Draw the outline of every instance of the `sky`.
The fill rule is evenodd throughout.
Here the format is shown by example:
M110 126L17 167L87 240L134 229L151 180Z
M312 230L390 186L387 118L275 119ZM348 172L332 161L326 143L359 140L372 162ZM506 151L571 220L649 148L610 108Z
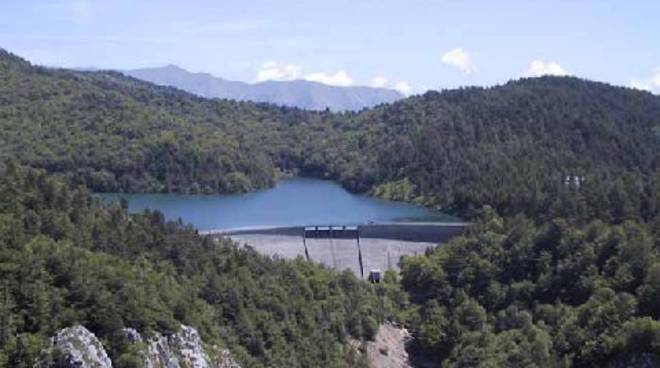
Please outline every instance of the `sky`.
M367 85L397 89L406 94L469 85L491 85L526 76L569 75L643 89L660 94L660 1L560 0L481 1L365 0L304 1L298 0L106 0L0 0L0 47L41 65L64 67L91 67L109 69L129 69L174 64L195 72L207 72L226 79L248 81L307 79L335 85Z

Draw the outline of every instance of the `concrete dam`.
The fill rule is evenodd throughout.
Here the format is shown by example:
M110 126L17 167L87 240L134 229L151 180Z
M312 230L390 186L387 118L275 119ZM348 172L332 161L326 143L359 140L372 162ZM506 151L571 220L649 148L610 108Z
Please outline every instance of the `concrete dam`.
M301 256L338 270L349 270L359 277L366 278L370 271L394 269L398 271L401 257L422 254L429 248L446 242L452 238L463 233L467 224L458 222L445 222L441 223L384 223L353 226L301 226L235 230L209 233L212 237L228 237L244 246L248 245L263 254L291 259Z

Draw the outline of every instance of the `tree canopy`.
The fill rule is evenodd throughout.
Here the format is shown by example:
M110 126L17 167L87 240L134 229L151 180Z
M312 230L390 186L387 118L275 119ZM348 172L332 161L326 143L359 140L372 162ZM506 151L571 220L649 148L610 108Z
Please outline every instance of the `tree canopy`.
M632 218L652 219L659 207L660 97L644 92L568 77L549 77L524 79L489 88L470 88L433 92L355 113L312 112L263 104L199 98L176 89L152 85L112 72L83 72L36 67L4 51L0 55L0 144L0 155L55 173L97 191L241 192L273 185L280 171L337 179L349 189L390 199L413 201L472 218L483 205L490 205L506 217L521 212L533 217L578 216L587 219L599 218L617 222Z
M31 367L57 330L75 324L83 324L104 341L114 361L131 352L120 329L127 327L135 328L148 336L154 332L168 334L184 323L197 328L206 342L224 345L246 366L308 367L313 366L349 367L362 364L358 354L347 342L350 338L359 341L373 338L379 323L395 312L382 302L375 289L349 272L336 272L301 259L290 261L265 257L248 248L239 248L230 241L217 241L198 235L194 229L179 222L167 222L158 211L132 215L119 205L106 206L82 187L75 188L40 171L10 165L0 169L0 366Z
M660 218L656 218L654 227L630 221L617 225L610 225L599 220L583 225L576 225L565 219L557 219L538 225L523 216L505 219L486 206L475 225L466 234L422 257L411 257L403 260L401 286L409 293L412 303L418 308L408 322L416 332L417 350L448 367L483 367L487 366L536 367L572 366L577 367L606 366L618 361L628 361L646 354L657 363L660 356L657 343L660 332L658 318L658 291L660 259L658 226Z
M0 156L9 160L0 167L0 365L30 366L56 329L82 322L108 344L113 358L131 355L117 333L124 327L135 327L142 333L173 331L180 322L197 327L206 341L226 344L245 366L355 366L365 363L347 341L372 338L379 322L396 319L413 331L412 354L448 367L560 367L625 366L632 362L660 363L660 169L660 96L566 76L524 79L493 87L433 92L356 113L313 112L263 104L199 98L175 89L155 86L112 72L84 72L38 67L0 50ZM215 242L180 222L168 222L158 211L129 215L124 205L102 205L90 191L241 192L273 185L282 171L335 179L351 190L385 198L419 203L475 220L468 233L424 255L402 259L402 274L387 273L383 285L371 286L349 274L332 271L300 259L291 261L265 257L227 241Z

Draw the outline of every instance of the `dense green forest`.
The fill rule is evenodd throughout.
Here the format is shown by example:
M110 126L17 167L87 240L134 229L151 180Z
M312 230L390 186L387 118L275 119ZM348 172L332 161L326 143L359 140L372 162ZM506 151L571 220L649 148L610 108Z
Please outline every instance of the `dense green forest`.
M356 115L355 124L378 132L367 135L360 148L361 156L369 158L363 167L366 177L356 181L376 194L396 199L411 199L469 216L484 205L491 205L505 216L523 212L548 219L558 216L610 219L616 221L631 217L652 218L660 207L660 177L658 171L660 163L660 98L648 93L570 78L545 77L517 81L493 88L470 88L440 92L432 92Z
M152 212L129 216L122 206L104 206L83 187L74 188L39 171L10 165L0 168L0 367L32 367L57 330L75 323L83 324L103 340L117 367L136 367L136 352L131 350L120 330L128 325L146 334L175 331L181 323L196 327L206 342L226 345L244 366L310 367L315 366L340 367L360 366L364 363L353 348L347 344L348 339L364 340L373 337L380 322L396 311L379 296L382 292L359 280L350 272L334 272L303 260L286 261L264 257L249 249L239 249L229 241L218 242L198 235L194 229L177 222L166 222L160 213Z
M295 110L261 106L255 104L203 99L171 88L158 87L126 77L116 72L78 72L37 67L4 51L0 51L0 155L14 157L22 163L65 176L96 191L117 191L240 192L272 185L276 178L276 169L265 148L271 140L277 141L278 132L285 128L280 121L296 121L307 114Z
M659 209L660 98L649 93L566 77L549 77L521 80L490 88L471 88L429 93L357 113L332 114L243 102L201 99L175 89L155 86L111 72L78 72L37 67L4 51L0 55L0 155L13 157L22 163L64 176L97 191L134 191L225 192L245 191L272 185L281 171L334 178L352 190L397 200L415 201L470 218L484 205L490 205L506 217L523 211L531 217L579 216L586 219L598 218L619 221L628 217L651 219Z
M522 215L505 219L486 206L475 225L464 235L422 257L413 257L403 260L401 286L411 297L413 313L408 316L408 323L417 336L415 349L446 367L561 367L656 366L660 363L660 231L660 216L648 224L627 221L615 225L596 220L584 225L577 225L570 220L557 218L539 225ZM650 365L640 364L641 360L654 363Z
M116 333L125 325L144 331L171 331L180 321L198 328L206 340L226 345L247 366L351 366L364 364L345 341L370 338L381 320L395 319L413 331L412 352L448 367L570 367L607 366L660 358L660 119L660 97L644 92L568 77L524 79L489 88L471 88L429 93L355 113L310 112L286 107L198 98L174 89L154 86L111 72L81 72L36 67L6 52L0 52L0 155L20 163L0 168L0 365L32 362L55 330L79 321L102 338L121 366L131 366L132 354ZM282 171L335 179L352 190L386 198L420 203L476 220L468 233L422 256L403 259L401 275L389 274L385 283L373 288L348 273L337 273L306 262L270 259L227 242L212 242L181 223L166 222L158 212L128 215L124 207L101 205L88 191L236 192L271 186Z
M39 359L48 337L64 326L81 322L104 340L117 367L136 366L135 354L118 331L128 325L145 333L174 331L180 322L197 327L206 341L229 347L246 366L359 366L365 363L346 342L348 338L369 339L383 319L397 320L410 328L416 336L412 350L445 366L592 367L642 356L649 360L660 355L660 312L657 301L660 296L660 216L647 224L630 221L612 225L599 220L581 225L570 219L556 219L540 224L521 215L504 219L487 206L467 234L424 256L405 258L399 284L391 274L384 284L376 288L356 279L350 272L336 273L303 260L285 261L261 256L249 249L239 249L229 242L216 242L197 235L194 229L177 222L166 222L158 212L129 215L121 205L104 206L83 187L75 188L40 171L7 164L0 171L0 366L27 367Z

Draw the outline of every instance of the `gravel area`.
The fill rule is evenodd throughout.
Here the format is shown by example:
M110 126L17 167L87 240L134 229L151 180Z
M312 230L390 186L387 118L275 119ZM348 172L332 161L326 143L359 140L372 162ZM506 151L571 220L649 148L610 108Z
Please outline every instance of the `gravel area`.
M410 338L410 333L406 330L386 323L380 326L374 341L366 344L367 359L369 367L376 368L412 368L405 345Z

